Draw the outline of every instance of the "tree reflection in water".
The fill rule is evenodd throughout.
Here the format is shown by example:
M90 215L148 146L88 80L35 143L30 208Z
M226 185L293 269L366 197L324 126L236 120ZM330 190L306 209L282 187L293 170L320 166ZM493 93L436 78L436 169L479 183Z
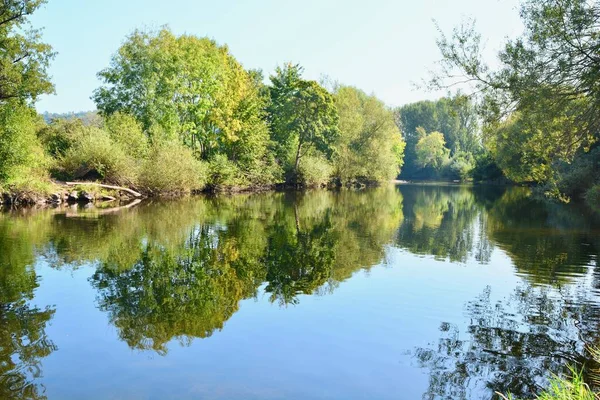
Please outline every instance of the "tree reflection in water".
M28 303L33 297L35 288L38 286L37 277L33 267L35 251L30 242L18 242L14 235L20 231L13 231L9 228L28 229L26 221L21 220L9 225L0 223L0 273L0 399L45 399L45 388L38 381L42 373L41 360L57 349L45 332L46 325L52 318L55 312L52 308L41 309Z
M146 238L128 252L136 254L130 266L109 256L105 259L90 280L98 290L98 301L100 309L109 313L111 322L117 327L121 338L132 348L154 350L164 355L168 352L167 344L176 337L182 344L189 344L195 338L205 338L223 327L225 323L238 309L241 300L255 296L263 282L271 301L281 305L298 304L298 295L315 293L326 284L331 288L360 268L367 268L380 262L401 218L402 196L393 187L387 187L366 194L352 193L338 194L322 191L313 194L285 195L274 204L269 196L263 202L252 196L246 197L247 203L228 203L239 199L206 199L202 209L207 219L189 227L187 235L180 237L179 241L158 236ZM355 253L350 257L341 253L351 251ZM129 241L112 239L120 243Z
M493 202L481 202L479 223L470 225L479 229L479 236L486 235L478 246L467 246L465 252L460 240L470 228L457 229L461 224L453 224L452 229L445 228L446 219L451 220L456 213L445 212L444 216L427 235L434 237L443 234L450 236L444 241L425 241L436 245L429 253L464 260L470 252L476 261L487 261L490 248L499 247L510 256L516 272L524 279L508 299L494 299L491 287L465 305L466 326L444 321L440 326L440 339L429 346L415 349L413 353L418 365L429 370L429 387L422 398L429 399L448 398L457 399L492 398L495 391L514 394L518 397L529 397L546 384L550 372L556 373L565 372L567 364L586 367L585 372L594 367L585 349L585 344L599 344L600 304L593 288L597 281L598 237L591 226L598 226L594 216L582 214L578 208L537 202L522 190L507 190ZM446 208L451 209L460 203L455 202Z

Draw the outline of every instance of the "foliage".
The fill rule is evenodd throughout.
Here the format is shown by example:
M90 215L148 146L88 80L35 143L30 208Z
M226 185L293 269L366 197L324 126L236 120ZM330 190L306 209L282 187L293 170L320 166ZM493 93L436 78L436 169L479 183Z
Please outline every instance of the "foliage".
M475 167L475 159L471 153L463 152L462 151L456 153L451 159L448 167L449 173L452 179L458 180L465 181L469 180L472 176L473 171Z
M588 189L585 194L585 199L588 205L592 208L596 210L600 210L600 186L599 184L595 184Z
M481 150L481 141L477 114L475 106L468 96L458 94L452 97L445 97L435 101L422 101L402 106L395 111L397 123L406 141L404 164L402 176L408 178L423 177L423 172L417 161L416 146L422 135L418 130L419 126L427 132L439 131L443 134L446 145L450 151L450 157L461 151L476 156Z
M298 184L310 187L325 186L330 180L333 172L333 168L330 162L323 156L318 154L316 155L307 155L301 159L298 168L297 176L296 180Z
M51 93L55 90L46 71L50 61L54 56L50 46L41 42L41 34L39 30L27 29L28 19L46 0L5 0L0 10L0 71L2 71L2 78L0 82L0 105L5 105L7 101L28 102L34 102L39 95Z
M209 162L209 182L213 187L218 188L225 186L236 186L240 181L240 172L236 165L224 155L217 155Z
M93 179L100 178L107 182L119 185L135 185L138 177L138 169L134 160L126 154L124 150L112 140L107 132L98 128L82 126L75 141L62 157L58 158L59 169L70 179Z
M496 182L504 180L504 175L502 171L498 166L496 162L489 152L490 151L484 151L476 156L475 160L475 164L472 173L473 180L476 182Z
M15 193L31 190L42 193L46 191L47 169L48 161L36 136L36 130L40 122L34 110L28 106L13 102L0 105L0 154L0 190L5 189Z
M482 40L471 21L455 29L450 37L443 35L438 42L443 57L441 72L431 81L434 87L448 87L461 81L470 83L479 100L481 115L486 125L493 155L501 168L511 179L544 183L555 178L554 167L562 163L569 163L575 158L585 153L598 138L600 119L597 110L600 104L600 88L597 84L600 74L600 59L597 55L600 48L600 38L597 34L600 9L597 3L583 0L527 0L522 3L520 14L525 27L524 33L515 39L507 41L498 55L501 63L498 69L491 69L482 58ZM591 182L579 182L584 190Z
M38 130L37 135L47 153L51 156L56 158L64 155L76 140L77 141L84 129L84 123L79 119L53 119L50 124L43 126Z
M338 115L332 95L328 92L315 81L309 81L301 79L302 69L299 65L286 64L284 68L278 67L275 74L271 76L271 84L269 88L270 102L267 109L272 138L276 144L276 153L284 168L293 174L293 180L298 176L300 161L304 156L317 150L330 160L334 150L334 144L339 135L338 124Z
M260 95L260 86L254 76L246 71L230 54L226 46L219 46L215 41L190 35L176 36L164 27L159 32L136 31L131 34L113 57L110 66L98 74L105 84L96 90L93 97L100 111L106 115L122 112L134 116L141 124L144 131L149 134L151 140L178 140L190 148L200 159L209 160L218 155L224 155L243 171L250 170L255 174L268 159L266 154L269 138L263 116L264 100Z
M185 193L194 190L202 190L206 184L207 180L207 168L205 162L199 161L195 159L190 149L176 143L170 142L152 144L148 152L148 156L142 163L139 179L139 186L145 191L156 194L163 193Z
M46 166L47 161L35 136L35 132L40 122L31 106L40 94L53 93L54 89L48 78L47 69L49 62L54 56L50 46L41 42L41 35L39 31L28 28L28 17L46 1L40 0L6 0L0 8L0 94L0 191L9 191L13 194L32 191L39 193L48 190Z
M132 116L118 112L107 117L105 123L105 128L114 142L121 147L126 154L135 158L143 158L147 155L149 146L148 139L144 133L140 124Z
M423 168L429 167L436 171L440 171L448 162L449 158L449 151L445 146L445 142L444 135L439 132L432 132L427 135L421 127L422 132L422 136L418 141L415 147L416 159L416 164Z
M335 155L334 159L335 175L343 184L355 181L380 182L391 180L399 174L403 161L403 156L405 144L399 130L395 124L393 112L381 101L374 96L369 96L360 90L349 86L337 86L334 91L335 103L338 111L340 135L335 145Z

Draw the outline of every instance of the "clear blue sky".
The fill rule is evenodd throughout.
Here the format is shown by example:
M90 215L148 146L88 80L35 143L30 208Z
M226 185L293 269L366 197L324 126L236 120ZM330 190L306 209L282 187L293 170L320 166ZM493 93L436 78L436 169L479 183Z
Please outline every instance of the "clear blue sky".
M176 34L187 33L211 37L221 44L227 44L235 57L247 68L261 68L267 76L277 66L289 60L304 65L307 78L318 79L325 75L342 83L356 86L379 97L389 105L394 106L441 95L415 90L413 84L425 78L439 56L435 42L437 34L433 18L446 33L466 17L475 17L479 29L487 40L486 48L491 58L504 37L517 35L521 31L516 0L410 0L306 0L293 2L284 0L101 0L51 0L31 18L34 27L44 27L44 38L58 53L50 69L57 95L43 97L36 106L39 111L62 112L95 109L94 103L90 99L91 93L100 83L95 76L97 72L108 65L110 58L128 33L136 28L157 27L167 23Z

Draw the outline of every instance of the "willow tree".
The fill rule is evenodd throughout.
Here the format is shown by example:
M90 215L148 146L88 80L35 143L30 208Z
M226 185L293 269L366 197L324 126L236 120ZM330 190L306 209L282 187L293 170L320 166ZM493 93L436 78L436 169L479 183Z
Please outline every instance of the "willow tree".
M405 145L400 132L395 123L393 112L380 100L373 96L369 96L362 91L353 87L345 86L336 87L334 94L336 107L338 111L340 135L336 143L336 157L335 162L336 174L343 183L348 181L357 180L381 182L395 178L400 171L403 161L403 154Z
M112 58L110 66L97 74L104 83L94 93L93 98L101 112L106 115L121 112L135 116L152 139L177 139L191 148L201 159L210 160L217 156L225 156L244 170L257 169L256 162L264 160L269 137L262 113L264 106L255 77L244 69L230 53L227 47L218 45L214 40L188 35L176 36L169 30L164 28L157 32L136 30L130 35Z

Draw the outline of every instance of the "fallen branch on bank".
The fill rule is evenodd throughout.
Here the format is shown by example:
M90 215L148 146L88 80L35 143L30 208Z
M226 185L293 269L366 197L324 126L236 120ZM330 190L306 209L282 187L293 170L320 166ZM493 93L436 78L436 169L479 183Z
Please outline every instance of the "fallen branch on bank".
M123 187L108 185L96 183L84 182L66 182L66 185L72 186L81 185L88 185L97 186L109 189L115 190L124 191L131 194L136 197L142 197L142 194L139 193L131 189Z

